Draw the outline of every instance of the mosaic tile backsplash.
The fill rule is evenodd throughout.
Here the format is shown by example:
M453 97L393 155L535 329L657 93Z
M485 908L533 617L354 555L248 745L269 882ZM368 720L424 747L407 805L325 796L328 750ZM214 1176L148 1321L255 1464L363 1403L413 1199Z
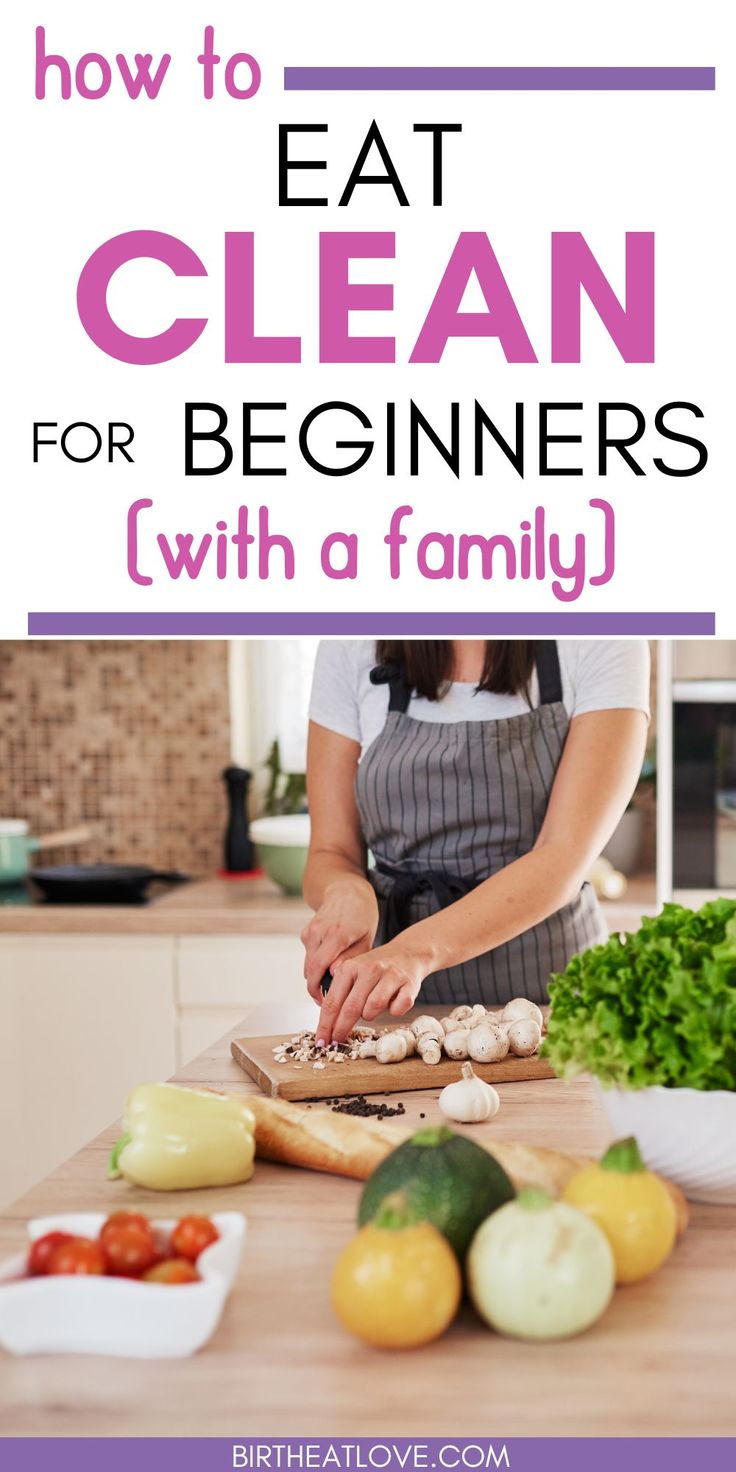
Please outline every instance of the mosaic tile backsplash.
M49 853L48 862L132 861L194 874L210 873L221 866L226 809L221 774L229 759L227 646L224 641L96 641L92 642L0 641L0 817L26 818L34 835L86 822L92 828L92 841L73 850Z

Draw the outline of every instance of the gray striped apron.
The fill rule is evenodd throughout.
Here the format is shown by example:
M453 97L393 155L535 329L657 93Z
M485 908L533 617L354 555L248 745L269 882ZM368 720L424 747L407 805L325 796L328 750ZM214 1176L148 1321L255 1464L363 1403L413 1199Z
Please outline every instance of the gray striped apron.
M376 944L384 943L415 922L433 914L532 849L540 831L570 722L563 703L558 651L555 641L539 641L535 651L541 703L524 714L506 719L440 723L417 720L407 714L411 696L400 665L380 666L371 673L372 682L389 684L389 708L385 725L359 762L355 788L363 835L377 866L369 872L379 900L381 918ZM607 939L605 922L591 887L585 883L573 902L514 939L471 961L433 973L423 984L418 1000L424 1003L504 1003L515 995L546 1002L549 975L564 968L573 954Z

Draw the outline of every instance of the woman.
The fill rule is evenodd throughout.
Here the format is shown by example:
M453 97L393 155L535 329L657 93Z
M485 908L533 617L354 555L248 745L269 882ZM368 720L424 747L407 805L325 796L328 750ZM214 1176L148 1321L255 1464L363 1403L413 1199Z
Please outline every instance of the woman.
M400 1016L416 1003L503 1003L514 995L545 1001L550 974L563 968L573 954L607 938L606 926L586 874L613 832L636 786L646 743L650 657L644 641L325 641L318 651L311 702L307 780L312 833L303 893L316 914L303 932L307 989L321 1008L316 1038L343 1040L361 1015L370 1021L385 1009ZM369 849L376 868L366 868Z

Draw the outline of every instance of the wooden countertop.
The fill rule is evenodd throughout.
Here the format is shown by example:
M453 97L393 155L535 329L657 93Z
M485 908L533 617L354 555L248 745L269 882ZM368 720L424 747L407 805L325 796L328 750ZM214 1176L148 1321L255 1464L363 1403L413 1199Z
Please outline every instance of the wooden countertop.
M299 934L311 912L300 898L286 896L266 875L243 880L214 877L188 882L155 894L148 904L135 906L29 905L0 905L0 935L200 935Z
M149 903L141 906L22 905L0 904L0 938L4 935L250 935L265 934L298 935L311 913L301 898L286 896L267 876L259 876L245 880L212 877L193 881L156 893ZM624 899L603 904L610 930L635 930L643 913L655 913L653 878L645 876L632 879Z
M113 1126L0 1217L0 1255L20 1249L27 1217L64 1211L140 1207L159 1216L242 1208L250 1226L240 1274L214 1338L195 1358L181 1361L134 1361L71 1357L0 1358L0 1421L5 1435L357 1436L734 1435L736 1429L731 1367L736 1359L736 1318L733 1311L733 1246L736 1210L695 1205L690 1228L667 1265L650 1281L619 1291L603 1319L589 1332L571 1341L542 1346L502 1339L483 1329L469 1307L436 1345L399 1357L363 1348L342 1330L329 1309L329 1278L336 1256L354 1229L360 1186L354 1182L259 1162L252 1182L228 1190L156 1195L104 1180L107 1152L118 1131ZM555 1080L500 1086L502 1109L488 1129L496 1135L577 1152L599 1152L609 1134L591 1086L583 1080L567 1086ZM250 1092L253 1086L230 1059L228 1037L189 1065L180 1081ZM288 1011L263 1008L250 1031L285 1034L313 1021L311 1003ZM437 1117L436 1090L405 1096L408 1123Z

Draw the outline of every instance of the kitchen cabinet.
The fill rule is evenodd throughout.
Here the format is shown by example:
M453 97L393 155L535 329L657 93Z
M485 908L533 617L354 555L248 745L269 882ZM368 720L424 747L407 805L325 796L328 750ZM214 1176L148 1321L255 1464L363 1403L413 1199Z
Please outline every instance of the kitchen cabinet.
M165 1078L242 1021L247 1032L247 1017L255 1007L270 1002L291 1005L304 999L303 949L297 935L150 935L103 933L95 934L0 935L0 1127L5 1144L0 1171L0 1206L11 1200L119 1115L130 1087L143 1080ZM21 1052L19 1038L33 1039Z
M305 993L303 973L303 947L297 935L217 936L183 936L179 938L176 973L177 1033L177 1066L181 1067L225 1032L243 1022L246 1032L248 1015L257 1007L272 1003L292 1004L301 1001Z
M174 951L171 941L161 937L59 936L0 937L0 1125L5 1143L0 1178L0 1203L13 1199L117 1116L130 1086L141 1079L169 1077L175 1063Z

